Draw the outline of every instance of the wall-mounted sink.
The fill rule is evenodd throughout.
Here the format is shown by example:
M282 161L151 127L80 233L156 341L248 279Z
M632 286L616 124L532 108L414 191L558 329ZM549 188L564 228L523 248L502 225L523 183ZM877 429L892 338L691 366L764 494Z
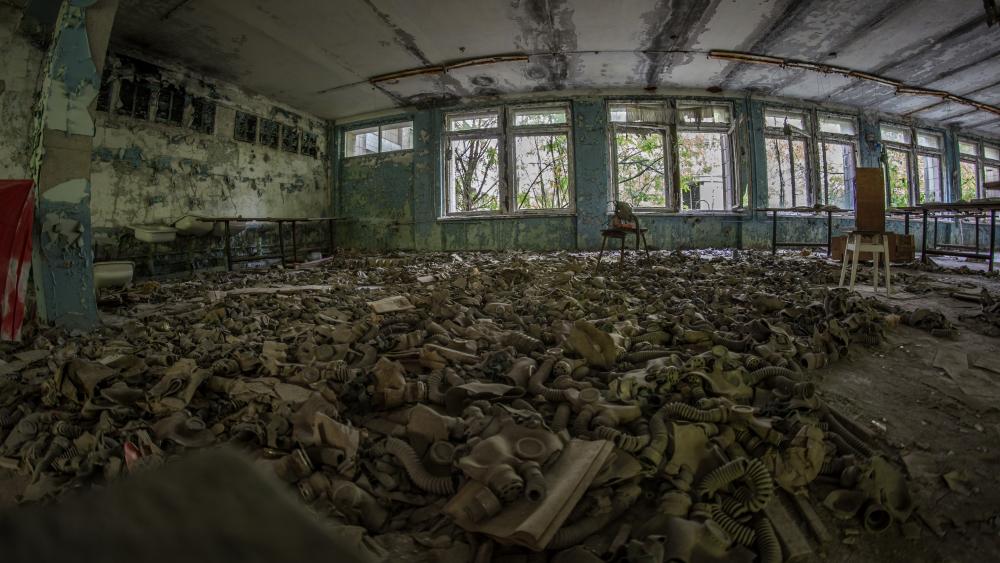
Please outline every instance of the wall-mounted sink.
M137 239L144 242L153 243L158 243L171 242L176 239L177 229L168 226L160 225L131 225Z
M246 230L248 223L244 221L229 221L229 229L230 235L236 235ZM213 235L217 237L224 237L226 233L225 228L225 222L215 222L213 229Z
M134 263L129 261L109 261L107 262L95 262L93 271L95 289L99 289L107 287L124 287L131 283L134 273Z
M178 234L185 236L203 236L213 232L213 223L202 220L199 216L187 215L174 222L173 227L177 229Z

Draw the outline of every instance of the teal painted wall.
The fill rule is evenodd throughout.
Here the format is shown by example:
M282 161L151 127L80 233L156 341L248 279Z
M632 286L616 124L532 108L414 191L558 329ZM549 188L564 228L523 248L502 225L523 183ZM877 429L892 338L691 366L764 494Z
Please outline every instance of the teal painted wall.
M366 251L410 250L433 251L522 249L529 250L598 250L601 244L600 230L608 223L609 189L611 177L606 97L580 97L571 99L573 115L573 144L576 205L573 215L507 216L484 218L443 217L441 128L445 109L429 109L373 121L354 122L334 129L332 146L341 144L343 130L410 119L414 125L413 151L334 159L335 215L352 218L338 229L339 246ZM641 214L642 225L650 230L647 237L650 248L667 249L724 248L771 248L771 219L766 213L747 211L743 213ZM735 162L737 187L751 208L767 207L766 166L763 125L764 102L747 97L733 100L736 147ZM777 237L782 240L826 242L826 220L820 217L780 217ZM878 115L859 115L859 166L878 167ZM835 219L834 234L853 228L852 219ZM903 233L903 221L889 220L888 229ZM920 244L920 227L914 220L910 228ZM954 192L952 179L946 174L946 193ZM938 237L945 241L953 230L943 228ZM949 132L945 134L949 148L955 136ZM946 162L953 157L946 151Z

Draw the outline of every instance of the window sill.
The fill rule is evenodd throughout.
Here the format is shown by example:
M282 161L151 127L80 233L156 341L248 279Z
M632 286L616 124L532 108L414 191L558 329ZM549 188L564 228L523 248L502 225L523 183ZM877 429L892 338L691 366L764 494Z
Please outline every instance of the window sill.
M708 216L737 217L747 215L747 213L733 210L707 210L695 211L691 210L685 211L675 211L663 209L655 210L634 210L633 211L637 217L704 217ZM608 211L606 216L610 217L614 216L614 211Z
M543 218L553 218L576 217L576 211L553 211L549 212L490 214L447 215L438 217L436 221L443 222L456 222L486 220L503 220L520 219Z

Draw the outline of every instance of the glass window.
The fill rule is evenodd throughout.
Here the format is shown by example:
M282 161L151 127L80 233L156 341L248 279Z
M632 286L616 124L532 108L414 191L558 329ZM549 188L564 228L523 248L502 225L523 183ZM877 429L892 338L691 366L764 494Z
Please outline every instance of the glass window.
M978 156L977 146L975 142L967 141L959 140L959 150L961 154L965 155L974 156Z
M185 94L184 90L173 86L165 86L160 88L157 98L155 119L160 122L170 123L176 125L181 125L183 122L183 115L185 104Z
M832 205L842 209L851 209L853 197L852 188L854 184L855 170L855 154L854 145L850 143L824 141L820 141L821 173L823 199L826 205Z
M696 105L681 103L678 106L678 124L688 126L711 125L728 125L731 121L731 111L729 106L721 105Z
M918 171L918 178L920 189L920 194L919 203L943 201L942 166L941 156L922 154L917 155Z
M196 131L210 135L214 133L216 107L215 103L207 99L199 97L192 98L192 113L191 128Z
M238 140L251 143L256 142L257 138L258 120L257 116L238 111L236 113L234 128L234 138Z
M786 208L812 205L808 180L807 148L805 140L788 136L783 137L767 136L765 140L767 160L768 201L770 207Z
M986 197L1000 197L1000 166L996 165L986 165L984 168L985 176L984 193Z
M901 144L910 145L912 136L911 129L907 127L888 124L881 124L880 128L881 138L882 141L891 142Z
M857 131L856 119L842 116L820 115L819 117L819 122L820 132L828 134L850 136L856 135Z
M514 115L514 127L521 127L540 126L555 125L566 125L568 122L568 111L565 107L547 108L543 107L541 108L518 108L513 111Z
M344 142L345 157L349 157L406 150L413 150L413 129L412 122L404 122L359 128L346 131Z
M413 147L413 127L410 121L405 123L386 125L381 127L381 141L380 152L390 152L404 150L411 150Z
M973 160L966 160L964 159L960 161L960 176L961 200L969 201L978 197L978 169L977 162Z
M985 159L990 160L1000 161L1000 148L993 146L985 145L983 149L983 154Z
M447 131L470 131L499 128L499 113L496 109L487 111L453 114L449 114L446 119Z
M765 127L773 129L784 129L787 127L797 130L801 132L806 130L807 126L807 119L805 113L788 110L782 110L766 108L764 113L765 121Z
M665 105L661 103L614 103L609 106L610 116L610 121L614 123L639 123L662 124L668 123L668 117Z
M665 172L666 168L665 131L654 129L634 129L622 128L615 131L616 175L617 200L626 202L636 208L649 207L667 207Z
M136 80L128 79L121 79L119 85L119 104L117 110L117 114L144 120L149 119L150 104L152 96L152 90L147 82L141 79Z
M318 139L318 135L313 133L304 132L302 136L301 149L301 154L315 158L319 156Z
M726 133L703 131L679 131L677 163L680 176L680 206L682 210L725 210L732 207L731 196L731 173L729 137Z
M281 149L287 152L295 153L299 153L300 137L300 132L298 128L283 125L281 128Z
M459 138L450 140L448 147L448 158L449 212L469 212L498 211L500 207L500 163L499 138Z
M272 148L278 148L279 140L279 124L273 120L261 118L259 128L260 128L259 141L260 145Z
M917 141L918 147L927 149L940 150L943 145L943 141L941 135L925 131L917 130Z
M529 210L550 209L568 209L571 201L569 163L569 135L565 133L554 134L544 133L519 135L515 139L515 156L516 208Z
M896 149L886 149L886 157L889 174L889 184L887 188L887 204L891 207L905 207L910 206L911 202L910 196L912 184L912 177L909 152Z

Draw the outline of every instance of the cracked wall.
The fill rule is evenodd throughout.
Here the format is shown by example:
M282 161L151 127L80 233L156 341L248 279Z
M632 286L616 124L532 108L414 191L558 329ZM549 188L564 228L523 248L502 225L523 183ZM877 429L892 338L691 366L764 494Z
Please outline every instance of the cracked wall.
M121 96L113 95L107 111L97 112L92 158L92 212L94 228L109 232L134 224L169 224L187 214L206 216L285 217L323 216L329 208L329 181L325 121L232 86L146 56L128 53L109 56L110 81L120 93L122 81L142 81L155 93L176 87L191 98L209 99L216 104L214 132L209 134L191 129L194 111L188 102L180 124L157 121L155 95L148 120L120 114ZM317 136L317 157L235 140L234 127L237 111L249 113Z
M18 30L23 16L22 9L0 2L0 178L11 179L23 179L32 177L30 164L33 140L34 110L43 67L44 51L32 44L26 36Z

